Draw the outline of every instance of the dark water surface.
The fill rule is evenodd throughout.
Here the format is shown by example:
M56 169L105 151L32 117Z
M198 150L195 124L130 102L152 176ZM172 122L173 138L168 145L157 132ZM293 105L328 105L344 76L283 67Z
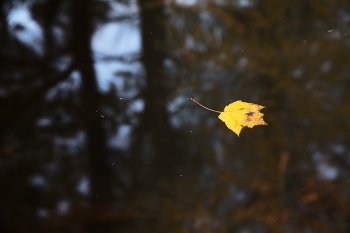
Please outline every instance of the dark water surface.
M346 1L299 0L283 2L275 0L137 1L50 0L42 1L5 1L0 1L0 204L0 232L164 232L311 233L350 232L350 4ZM240 100L266 106L262 111L268 125L243 129L239 137L230 130L217 118L218 114L206 110L190 101L191 97L210 108L221 111L231 102Z

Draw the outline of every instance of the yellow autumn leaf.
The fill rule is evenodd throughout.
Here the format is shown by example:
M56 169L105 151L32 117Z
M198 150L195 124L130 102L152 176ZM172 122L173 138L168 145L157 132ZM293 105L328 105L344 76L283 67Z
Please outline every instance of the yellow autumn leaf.
M264 114L258 111L265 107L260 105L252 103L243 102L240 100L231 103L225 107L223 112L219 111L213 110L204 106L192 98L190 99L202 107L206 109L221 114L217 117L225 123L227 127L237 134L238 137L243 127L247 127L251 128L257 125L268 125L262 118Z

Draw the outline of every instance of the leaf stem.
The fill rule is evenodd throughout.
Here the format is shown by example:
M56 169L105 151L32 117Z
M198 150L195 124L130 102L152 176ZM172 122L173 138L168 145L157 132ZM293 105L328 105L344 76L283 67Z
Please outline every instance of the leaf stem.
M223 113L221 111L217 111L204 106L204 105L201 104L194 99L192 97L191 100L200 106L210 111L218 113Z

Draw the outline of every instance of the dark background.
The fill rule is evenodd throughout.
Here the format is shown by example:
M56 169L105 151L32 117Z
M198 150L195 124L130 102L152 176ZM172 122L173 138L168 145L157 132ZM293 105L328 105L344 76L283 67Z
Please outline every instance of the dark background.
M344 0L306 0L284 1L275 0L131 1L58 0L24 1L0 0L0 232L215 232L262 233L266 232L307 233L350 232L350 88L350 4ZM229 103L238 100L265 105L264 118L269 126L257 126L252 129L243 128L239 138L217 118L217 114L207 111L190 101L190 96L212 109L221 110Z

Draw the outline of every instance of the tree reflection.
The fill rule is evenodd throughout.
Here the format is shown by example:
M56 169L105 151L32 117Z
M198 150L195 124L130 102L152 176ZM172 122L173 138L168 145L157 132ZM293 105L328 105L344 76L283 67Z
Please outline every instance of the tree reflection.
M0 71L1 126L0 157L0 218L1 232L204 232L349 232L349 227L349 137L348 104L349 49L348 36L349 6L343 1L320 2L315 0L280 3L276 1L139 1L68 1L49 0L45 1L1 1L0 27L1 41ZM215 115L193 105L191 97L216 109L223 109L225 105L238 99L263 105L267 127L255 127L249 131L243 129L239 138L225 127Z

